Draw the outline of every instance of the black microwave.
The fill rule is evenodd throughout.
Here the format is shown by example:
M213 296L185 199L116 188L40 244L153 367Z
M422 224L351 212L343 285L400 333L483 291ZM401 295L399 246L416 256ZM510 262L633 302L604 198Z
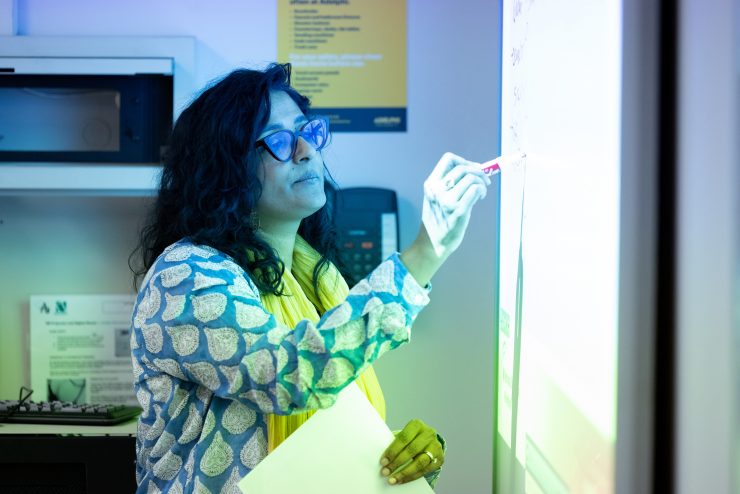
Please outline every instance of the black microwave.
M160 164L172 128L173 116L173 77L169 74L87 75L51 74L18 74L11 68L0 67L0 162L54 162Z

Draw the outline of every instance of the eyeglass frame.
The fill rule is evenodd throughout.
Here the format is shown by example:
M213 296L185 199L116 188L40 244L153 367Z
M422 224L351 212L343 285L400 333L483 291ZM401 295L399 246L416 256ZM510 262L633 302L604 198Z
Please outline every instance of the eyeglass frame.
M312 116L297 130L293 131L286 129L281 129L271 133L257 140L255 144L256 148L265 148L269 154L278 161L285 163L293 159L297 148L298 139L301 137L316 151L320 151L328 145L331 137L331 133L329 129L329 118L322 116ZM292 139L292 144L290 156L284 160L278 158L265 140L272 136L282 132L286 132L290 134ZM316 148L307 137L303 130L306 126L315 121L322 121L326 129L326 137L323 144Z

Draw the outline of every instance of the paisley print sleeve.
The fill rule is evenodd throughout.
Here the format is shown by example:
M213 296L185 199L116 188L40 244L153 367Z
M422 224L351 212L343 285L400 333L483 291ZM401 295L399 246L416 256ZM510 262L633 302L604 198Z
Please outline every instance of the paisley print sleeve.
M160 257L141 291L134 309L132 346L135 358L141 362L141 379L160 372L204 386L216 395L236 400L263 413L289 414L309 409L327 408L335 402L337 394L383 354L409 341L410 328L418 313L429 301L427 290L419 286L395 253L352 289L343 303L325 313L317 324L303 320L294 328L282 326L261 304L257 288L245 272L229 258L216 250L185 243L172 249Z

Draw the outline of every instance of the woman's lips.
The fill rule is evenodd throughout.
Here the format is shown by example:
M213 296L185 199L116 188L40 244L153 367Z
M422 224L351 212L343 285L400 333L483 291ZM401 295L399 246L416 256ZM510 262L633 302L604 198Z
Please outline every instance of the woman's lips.
M319 179L318 175L314 174L308 174L310 175L305 175L295 182L297 185L297 183L301 183L313 181L318 181Z

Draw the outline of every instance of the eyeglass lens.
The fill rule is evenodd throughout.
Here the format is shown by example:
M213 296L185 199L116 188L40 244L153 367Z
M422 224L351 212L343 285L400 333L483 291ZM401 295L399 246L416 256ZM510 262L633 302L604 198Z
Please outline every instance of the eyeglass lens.
M298 136L303 137L315 150L320 150L325 146L328 136L328 123L323 119L315 119L308 121L298 132L293 132L286 130L282 130L274 133L264 139L264 142L275 158L281 161L288 161L294 154L297 143Z

